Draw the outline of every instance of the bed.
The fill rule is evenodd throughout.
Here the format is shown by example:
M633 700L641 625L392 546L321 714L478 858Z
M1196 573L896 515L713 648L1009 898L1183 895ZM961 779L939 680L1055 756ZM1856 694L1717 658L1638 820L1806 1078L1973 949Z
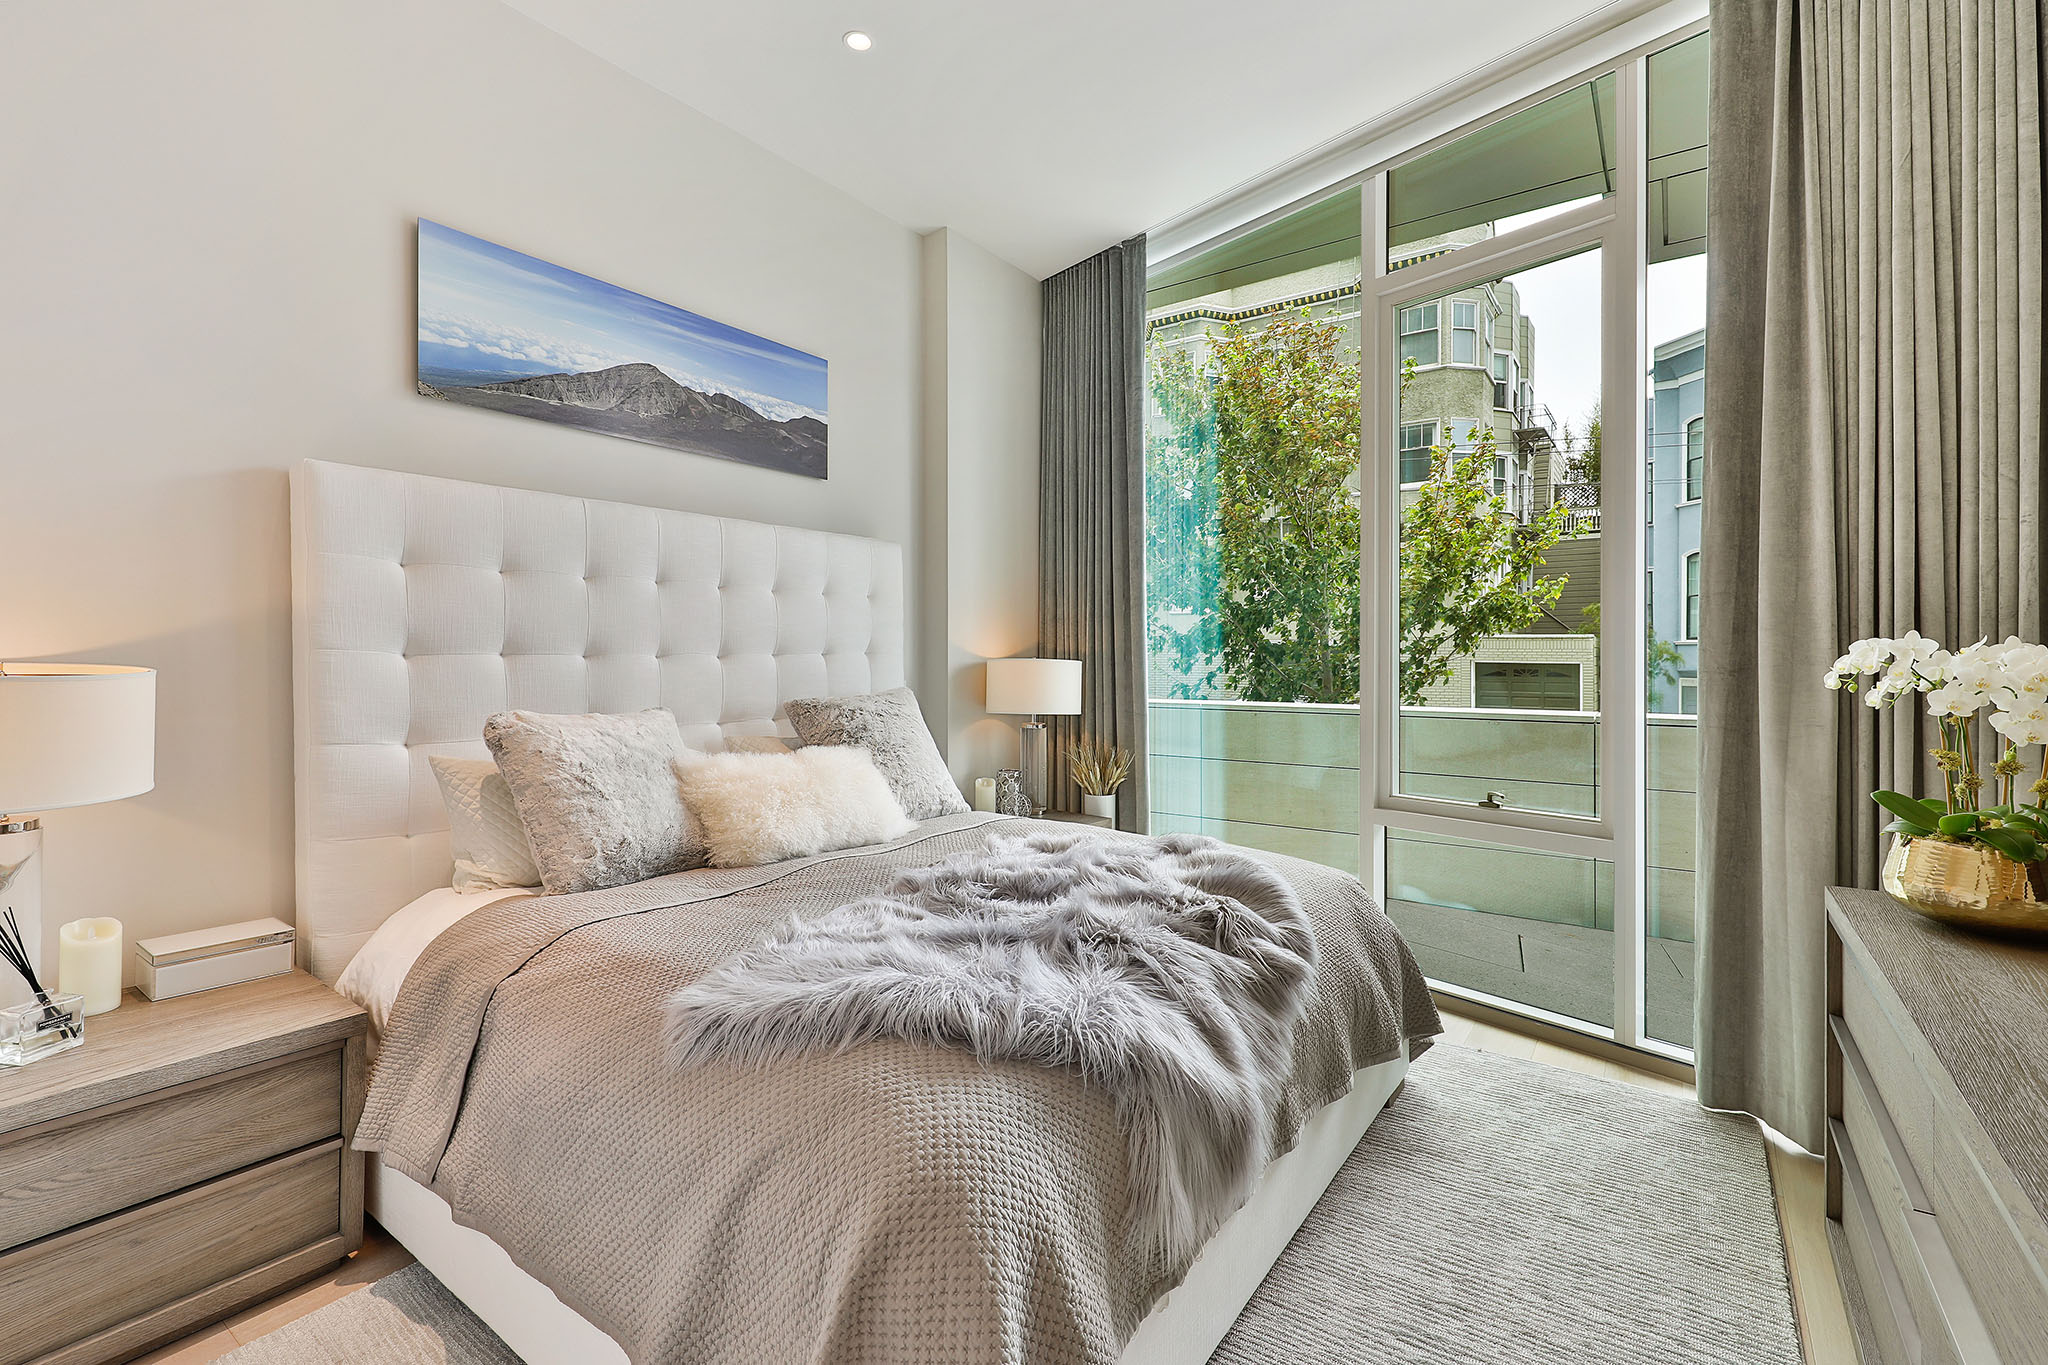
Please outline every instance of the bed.
M979 844L1003 817L945 816L888 845L762 868L692 873L576 896L489 899L377 931L423 896L451 896L448 824L426 760L435 754L483 757L482 719L508 707L563 713L670 708L691 745L715 751L731 736L774 734L786 700L881 690L905 682L904 583L900 548L860 538L310 461L292 473L298 920L307 967L330 984L377 938L383 1042L364 1123L372 1145L368 1210L527 1361L919 1358L890 1344L958 1331L963 1341L922 1350L925 1359L1186 1365L1206 1358L1437 1026L1420 973L1384 916L1357 910L1355 883L1294 860L1274 860L1318 904L1317 945L1332 967L1275 1128L1280 1155L1190 1266L1118 1265L1114 1186L1087 1157L1114 1137L1105 1106L1077 1078L1044 1068L983 1068L970 1057L902 1044L691 1088L652 1062L658 996L796 906L824 907L896 869ZM989 1212L972 1184L955 1214L928 1197L917 1229L879 1195L885 1166L927 1182L934 1152L965 1167L1013 1165L983 1183L1054 1191L1055 1213ZM906 1119L896 1096L919 1089L943 1097ZM1008 1288L998 1295L975 1283L977 1259L997 1267ZM911 1254L931 1239L956 1239L936 1262ZM626 1131L643 1121L674 1137L656 1143ZM1101 1286L1073 1270L1106 1264Z

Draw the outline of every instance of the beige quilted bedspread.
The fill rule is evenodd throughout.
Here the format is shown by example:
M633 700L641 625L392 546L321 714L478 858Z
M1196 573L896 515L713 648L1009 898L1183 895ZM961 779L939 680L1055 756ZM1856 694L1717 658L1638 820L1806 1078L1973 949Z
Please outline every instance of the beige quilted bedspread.
M996 817L962 814L933 821L897 844L761 868L695 871L603 891L503 902L474 913L437 939L411 972L390 1018L356 1142L447 1199L459 1222L486 1232L566 1303L619 1341L635 1362L842 1365L1112 1365L1131 1331L1187 1266L1136 1263L1126 1249L1126 1151L1107 1095L1069 1072L1020 1064L983 1065L967 1053L886 1041L752 1071L714 1065L679 1072L662 1055L664 999L793 914L811 918L873 891L902 868L979 847ZM1420 971L1395 929L1351 878L1299 860L1263 854L1298 888L1319 953L1315 991L1274 1118L1277 1151L1364 1066L1425 1047L1440 1025Z

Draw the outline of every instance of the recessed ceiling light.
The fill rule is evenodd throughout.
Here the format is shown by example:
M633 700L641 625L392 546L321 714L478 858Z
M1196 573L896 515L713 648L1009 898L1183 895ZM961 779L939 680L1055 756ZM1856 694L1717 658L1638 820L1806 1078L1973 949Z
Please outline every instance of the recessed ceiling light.
M849 49L858 52L865 52L872 47L873 41L870 35L865 32L857 30L851 30L844 34L842 40Z

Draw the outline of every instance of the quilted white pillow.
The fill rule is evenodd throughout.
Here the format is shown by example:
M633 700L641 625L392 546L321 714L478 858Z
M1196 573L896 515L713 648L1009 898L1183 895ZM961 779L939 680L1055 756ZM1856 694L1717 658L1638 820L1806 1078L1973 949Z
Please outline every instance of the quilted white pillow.
M791 753L729 753L679 758L674 765L685 802L700 823L713 867L750 867L895 839L916 829L867 752L851 746L807 746Z
M449 817L454 864L453 887L461 891L538 887L542 881L508 785L492 760L434 755L428 757Z

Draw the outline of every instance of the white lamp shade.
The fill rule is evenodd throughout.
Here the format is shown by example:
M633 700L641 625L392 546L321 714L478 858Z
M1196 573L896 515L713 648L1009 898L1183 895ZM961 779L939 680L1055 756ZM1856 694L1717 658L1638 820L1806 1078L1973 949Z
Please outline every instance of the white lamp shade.
M1075 715L1081 712L1082 663L1075 660L1023 658L988 660L985 710L992 714L1050 715Z
M19 814L116 800L148 792L154 785L154 670L110 665L23 663L0 663L0 813Z

